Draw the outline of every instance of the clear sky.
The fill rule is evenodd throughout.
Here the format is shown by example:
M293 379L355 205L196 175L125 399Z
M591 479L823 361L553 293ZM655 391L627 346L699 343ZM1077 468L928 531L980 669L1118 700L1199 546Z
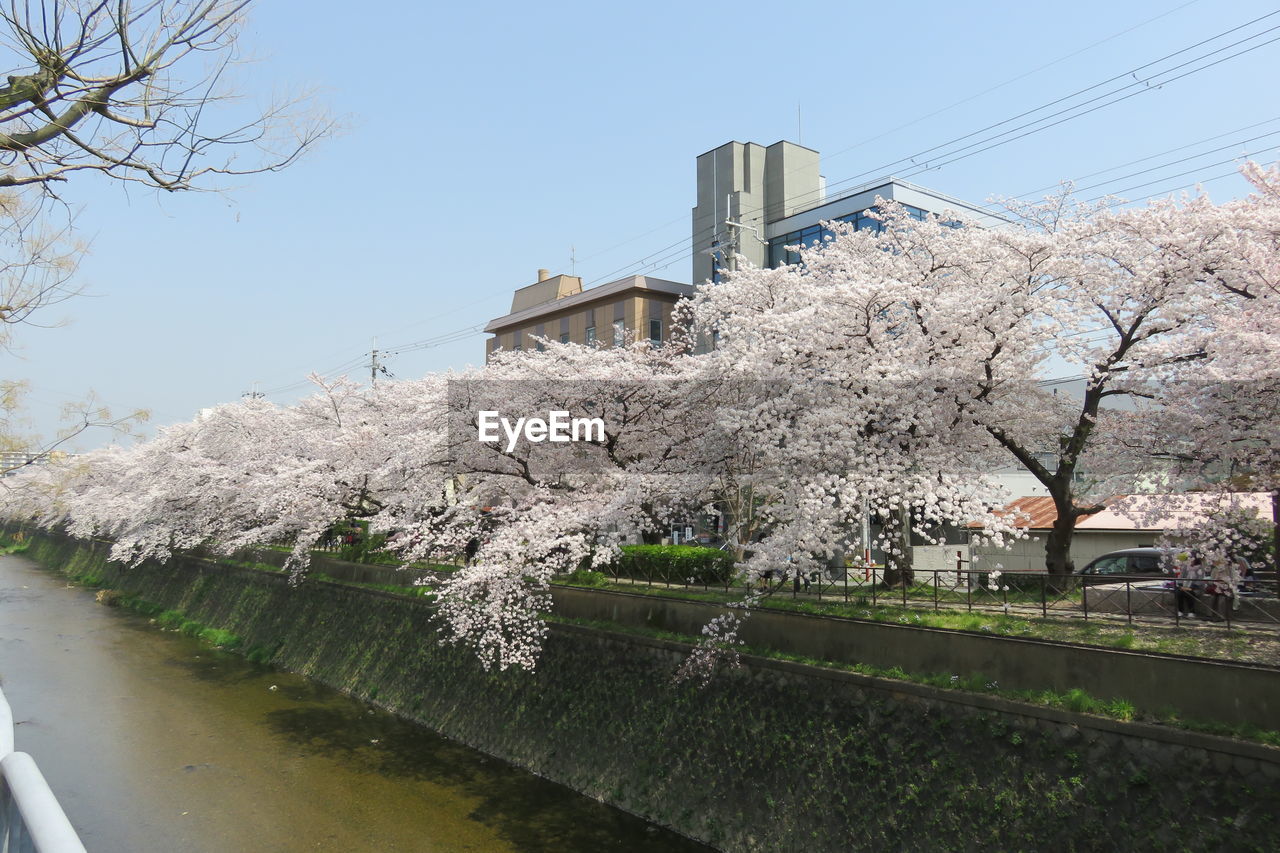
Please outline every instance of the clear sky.
M587 286L638 272L689 282L689 236L696 156L727 141L798 141L822 153L824 175L834 189L891 174L969 201L1020 195L1075 178L1085 199L1112 191L1137 200L1201 183L1219 201L1247 192L1233 165L1247 157L1274 163L1280 138L1279 102L1280 7L1260 2L1131 2L702 3L425 3L259 2L241 42L259 61L242 76L248 97L311 87L346 128L286 172L253 177L225 195L160 196L85 177L63 189L91 246L78 275L88 294L50 310L60 328L20 328L3 375L29 381L32 427L52 433L58 407L92 390L117 409L149 408L155 426L179 421L257 387L282 404L300 396L307 372L345 368L366 382L370 347L396 351L418 342L450 341L390 356L385 365L400 378L483 361L485 322L508 311L513 289L534 282L539 267L582 275ZM1066 108L1059 123L996 147L975 142ZM1061 99L1061 103L950 146L933 148ZM110 440L102 434L79 441L81 450Z

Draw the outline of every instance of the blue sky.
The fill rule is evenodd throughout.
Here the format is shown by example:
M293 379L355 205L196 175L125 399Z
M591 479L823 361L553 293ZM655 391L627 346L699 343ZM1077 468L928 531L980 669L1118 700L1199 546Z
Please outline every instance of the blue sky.
M484 335L464 333L507 311L512 290L534 281L538 267L569 273L571 249L587 285L641 272L688 282L688 239L696 155L728 141L798 141L820 151L830 185L893 174L971 202L1021 193L1114 168L1080 182L1085 199L1112 190L1137 200L1199 181L1219 201L1247 191L1230 160L1276 161L1280 113L1274 94L1280 57L1280 28L1230 48L1230 44L1280 25L1280 13L1133 75L1129 71L1275 11L1265 2L1150 2L854 4L705 3L377 4L355 15L351 4L319 1L305 4L256 2L241 45L259 61L243 72L241 89L250 99L306 87L342 119L344 131L284 173L247 178L226 194L157 195L86 178L63 189L91 246L78 275L88 294L51 310L60 328L20 328L4 376L29 381L32 428L52 433L58 407L90 390L117 409L149 408L155 425L177 422L257 386L279 403L297 399L305 374L349 365L353 376L367 380L367 352L455 336L456 341L390 356L386 367L401 378L482 361ZM1111 78L1117 81L1064 102L1056 110L1132 82L1135 96L940 167L942 150L920 153ZM1175 72L1172 66L1220 47L1222 52ZM109 440L100 435L79 441L81 449ZM1213 67L1168 79L1221 58Z

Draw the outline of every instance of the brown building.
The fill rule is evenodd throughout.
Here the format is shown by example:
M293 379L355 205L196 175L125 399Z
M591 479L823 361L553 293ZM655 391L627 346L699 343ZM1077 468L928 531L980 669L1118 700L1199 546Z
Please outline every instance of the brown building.
M560 342L612 346L622 343L629 335L659 343L667 342L671 333L673 308L678 300L693 295L694 288L690 285L644 276L631 276L583 291L581 277L562 275L551 276L547 270L538 270L538 282L515 291L510 313L491 321L483 330L494 335L487 342L487 356L499 348L509 350L535 347L538 337Z

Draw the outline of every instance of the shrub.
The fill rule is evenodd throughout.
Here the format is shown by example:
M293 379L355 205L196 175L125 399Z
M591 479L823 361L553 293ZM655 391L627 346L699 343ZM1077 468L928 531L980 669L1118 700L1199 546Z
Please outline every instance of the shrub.
M734 560L731 554L714 548L680 545L638 545L622 547L622 557L608 568L609 572L618 576L663 582L720 585L728 583L734 576Z
M121 605L122 593L116 590L103 588L99 590L95 596L95 600L100 603L110 607L115 607Z
M596 587L604 585L609 581L604 573L587 569L578 569L573 572L562 577L563 581L568 584L577 586Z

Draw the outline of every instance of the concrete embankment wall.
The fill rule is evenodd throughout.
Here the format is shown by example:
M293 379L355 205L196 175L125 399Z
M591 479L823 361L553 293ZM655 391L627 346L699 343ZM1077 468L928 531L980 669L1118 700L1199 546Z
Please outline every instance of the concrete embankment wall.
M1139 710L1154 713L1173 708L1185 719L1254 725L1264 729L1280 729L1280 671L1266 666L1101 648L1066 643L818 616L759 609L745 622L739 635L749 645L821 660L867 664L882 668L899 667L908 672L967 675L980 674L1006 688L1064 691L1080 687L1096 697L1127 700ZM557 612L575 617L694 634L723 608L712 604L596 590L559 588L554 592Z
M553 626L536 672L485 673L468 653L439 643L431 608L422 602L319 581L290 589L281 575L235 568L191 558L127 569L105 562L106 545L37 535L27 555L76 575L100 573L105 584L242 636L246 645L269 651L272 662L369 699L469 745L727 850L798 851L977 849L1268 849L1280 828L1280 750L1152 726L1134 725L773 660L751 659L742 668L721 673L703 688L671 679L688 646L571 626Z
M825 661L866 664L882 668L899 667L908 672L968 676L978 674L1009 689L1068 691L1077 687L1103 699L1125 699L1141 712L1155 715L1172 709L1185 719L1234 725L1249 724L1268 730L1280 729L1280 671L1269 666L1113 649L1027 638L1012 638L968 632L759 609L745 622L739 635L748 645ZM594 589L558 587L553 590L554 611L565 618L607 622L694 635L724 607L715 604ZM406 573L393 567L344 563L319 555L313 569L331 577L366 583L405 584ZM258 556L282 566L284 553L265 551Z

